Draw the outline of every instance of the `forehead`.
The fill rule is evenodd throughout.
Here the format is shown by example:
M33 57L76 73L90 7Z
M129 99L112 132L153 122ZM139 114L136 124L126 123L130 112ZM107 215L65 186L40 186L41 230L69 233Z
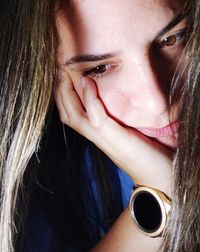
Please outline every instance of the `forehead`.
M102 48L104 51L122 50L118 47L127 47L137 41L138 45L145 41L152 40L156 35L174 16L180 12L183 4L183 0L104 0L71 0L70 4L58 18L58 28L61 36L61 40L67 41L72 40L67 46L71 48L70 53L74 50L78 51L80 53L102 53Z

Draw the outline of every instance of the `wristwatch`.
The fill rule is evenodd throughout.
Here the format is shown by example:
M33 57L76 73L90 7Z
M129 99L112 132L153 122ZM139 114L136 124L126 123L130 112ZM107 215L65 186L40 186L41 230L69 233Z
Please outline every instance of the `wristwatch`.
M131 216L135 223L138 229L144 234L150 237L156 237L161 236L166 225L170 211L171 207L171 202L169 198L162 192L156 189L144 186L140 186L133 188L129 204Z

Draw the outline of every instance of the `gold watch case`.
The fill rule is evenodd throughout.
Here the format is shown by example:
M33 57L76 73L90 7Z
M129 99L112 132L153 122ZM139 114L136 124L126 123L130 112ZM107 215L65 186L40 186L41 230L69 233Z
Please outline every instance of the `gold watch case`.
M166 225L167 221L171 208L171 202L169 198L162 192L156 189L154 189L150 187L142 186L138 186L140 187L135 187L132 192L129 205L131 216L135 223L137 228L145 235L151 237L157 237L161 236ZM136 197L142 193L147 193L151 195L157 202L160 208L161 214L161 218L160 225L154 230L148 230L141 226L140 223L139 224L135 215L134 207L135 201L138 198Z

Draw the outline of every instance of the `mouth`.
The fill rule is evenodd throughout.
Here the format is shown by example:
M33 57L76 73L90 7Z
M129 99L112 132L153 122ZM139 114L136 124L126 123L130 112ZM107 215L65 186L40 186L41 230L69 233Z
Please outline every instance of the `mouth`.
M142 127L134 128L138 131L147 136L154 138L168 137L173 136L178 133L179 126L179 122L175 121L177 122L170 123L170 124L166 126L161 128L146 127Z

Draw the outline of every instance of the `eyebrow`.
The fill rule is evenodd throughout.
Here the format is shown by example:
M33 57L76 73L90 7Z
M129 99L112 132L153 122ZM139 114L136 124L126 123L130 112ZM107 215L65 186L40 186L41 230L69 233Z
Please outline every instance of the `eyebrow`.
M79 63L88 62L94 62L104 60L117 56L117 55L121 53L119 51L117 52L109 53L96 55L92 54L83 54L74 56L68 60L66 61L64 65L67 66ZM175 16L174 17L167 25L167 26L162 29L157 35L155 40L162 36L169 31L175 26L179 23L185 18L189 15L189 11L185 11L187 12L182 12Z
M168 32L174 27L187 17L189 16L189 11L185 11L187 12L182 12L173 17L173 19L157 34L156 38L158 38L162 36L166 33Z
M118 52L109 53L96 55L91 54L87 54L79 55L73 57L68 60L65 64L67 66L78 63L85 62L92 62L104 60L114 57L120 54L119 50Z

